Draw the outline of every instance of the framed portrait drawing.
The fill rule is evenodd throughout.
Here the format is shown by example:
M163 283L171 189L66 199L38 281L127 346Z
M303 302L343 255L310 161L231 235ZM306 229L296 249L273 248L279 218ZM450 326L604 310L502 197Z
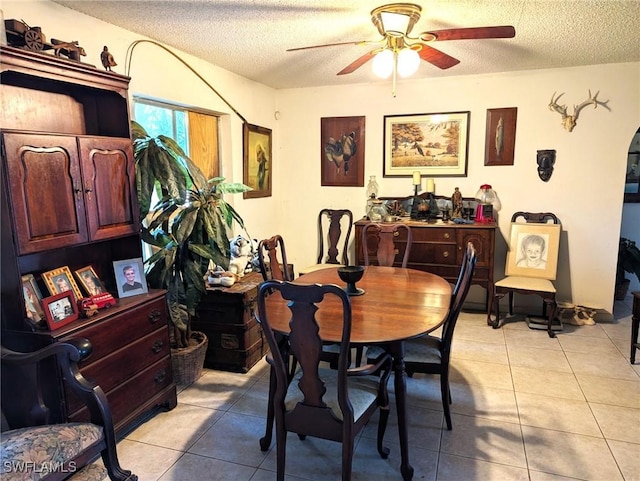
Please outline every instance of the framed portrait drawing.
M128 297L147 293L148 289L144 272L143 263L142 258L133 258L113 262L113 266L114 270L118 293L120 298Z
M52 331L58 329L71 322L79 318L78 307L72 291L68 290L42 300L42 302L48 327Z
M92 266L88 266L74 271L76 276L83 288L86 293L90 296L107 292L103 284L94 270Z
M514 165L515 138L516 132L517 108L513 107L511 108L488 109L486 120L485 157L484 166L502 165Z
M422 176L433 177L453 176L463 177L467 175L469 127L470 111L459 112L384 116L384 177L411 177L414 172L419 171Z
M78 286L75 281L68 267L64 266L41 274L51 295L59 294L60 293L71 290L77 300L83 297Z
M321 186L347 186L364 187L365 132L365 116L355 117L335 117L321 118Z
M507 259L506 275L511 276L532 277L552 280L556 279L557 263L561 228L561 224L512 223L511 228L509 248Z
M32 274L22 275L21 279L23 288L23 293L25 304L25 310L27 318L35 323L40 323L45 321L45 314L41 306L42 295L34 277Z
M268 197L272 195L272 131L269 129L250 124L245 122L243 126L243 150L244 154L243 165L243 183L253 189L243 193L243 198L253 198Z

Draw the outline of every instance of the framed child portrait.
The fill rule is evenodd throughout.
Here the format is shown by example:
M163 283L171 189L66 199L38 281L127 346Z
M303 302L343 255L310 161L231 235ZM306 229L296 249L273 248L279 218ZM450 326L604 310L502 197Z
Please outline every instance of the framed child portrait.
M71 290L77 299L83 298L82 297L80 290L73 278L71 272L67 266L65 266L43 273L42 276L51 295L59 294L60 293Z
M113 266L115 275L118 293L120 298L128 297L147 293L148 289L145 277L142 258L133 258L113 262Z
M74 271L77 278L85 291L90 296L107 292L103 284L96 273L92 266L87 266L85 267Z
M23 293L25 304L25 311L28 319L35 323L43 323L45 319L45 314L42 308L41 303L42 296L34 277L32 274L28 274L21 277L23 289Z
M243 198L253 198L268 197L272 195L272 133L271 129L266 128L251 124L245 122L243 126L243 148L244 152L243 165L243 183L253 189L243 193Z
M511 223L510 246L507 258L506 275L511 276L531 277L552 280L556 278L557 265L561 224L513 223Z
M58 329L71 322L79 318L78 307L72 291L67 290L53 296L43 299L43 307L46 317L47 324L52 331Z

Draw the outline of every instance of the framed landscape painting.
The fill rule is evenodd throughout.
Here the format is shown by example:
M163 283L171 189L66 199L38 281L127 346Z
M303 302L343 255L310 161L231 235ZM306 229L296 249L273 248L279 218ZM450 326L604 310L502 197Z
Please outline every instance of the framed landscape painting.
M384 177L411 177L414 172L419 171L421 175L426 177L467 176L469 125L470 112L457 112L384 116Z

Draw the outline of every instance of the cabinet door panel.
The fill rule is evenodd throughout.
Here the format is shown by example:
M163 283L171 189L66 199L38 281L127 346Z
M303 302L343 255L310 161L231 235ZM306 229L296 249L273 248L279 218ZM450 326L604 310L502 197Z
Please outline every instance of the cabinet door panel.
M477 260L476 267L482 267L493 266L493 248L494 240L493 231L485 231L478 229L462 229L458 231L458 264L461 264L464 254L464 249L468 242L472 242L477 252Z
M135 175L131 139L104 138L78 138L82 166L83 184L90 240L94 241L107 239L135 233L138 231L137 205L135 201Z
M14 233L19 253L26 254L86 242L87 238L84 204L82 199L81 178L75 137L4 133L5 159L9 181L9 193L15 225Z

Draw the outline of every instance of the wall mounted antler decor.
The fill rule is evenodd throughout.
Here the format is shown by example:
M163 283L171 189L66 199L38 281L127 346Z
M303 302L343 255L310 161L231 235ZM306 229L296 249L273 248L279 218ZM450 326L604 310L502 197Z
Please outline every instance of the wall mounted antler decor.
M610 111L610 109L607 104L609 100L603 102L596 99L599 92L592 96L589 89L589 98L585 101L578 105L574 105L574 111L573 115L567 115L567 105L558 105L558 101L564 93L559 94L556 98L556 92L552 95L551 100L548 106L551 111L554 111L560 114L562 118L562 124L567 131L571 132L575 126L580 112L586 106L593 104L595 109L598 105L602 105L605 108Z

